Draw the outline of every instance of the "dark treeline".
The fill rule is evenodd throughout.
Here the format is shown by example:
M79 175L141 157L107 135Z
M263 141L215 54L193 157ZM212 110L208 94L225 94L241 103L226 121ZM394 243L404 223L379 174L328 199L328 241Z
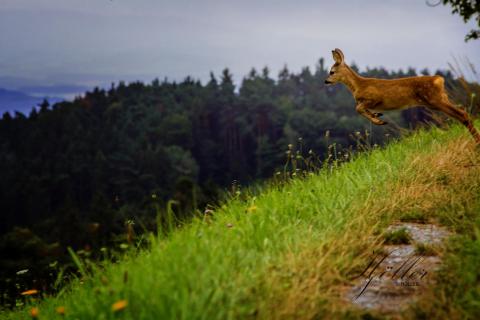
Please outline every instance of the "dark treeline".
M352 96L343 86L323 87L328 71L321 58L314 71L304 67L299 73L292 73L285 67L274 80L266 67L260 71L252 70L237 89L227 68L218 79L212 74L209 83L203 84L189 77L180 83L155 80L149 85L138 82L127 84L121 82L107 90L97 88L72 102L63 102L50 106L46 101L27 116L20 114L4 114L0 122L0 196L1 230L0 252L2 256L0 275L1 279L12 279L18 270L40 265L37 271L57 260L65 259L66 247L93 249L110 245L125 234L125 221L135 219L137 231L151 228L156 215L156 206L163 207L168 200L176 200L175 214L180 221L196 210L216 201L220 190L227 188L234 180L241 184L270 177L285 161L285 151L288 144L295 144L301 136L306 147L321 155L326 153L328 143L347 146L355 143L350 133L372 129L370 123L356 113ZM388 121L402 127L413 126L422 114L412 110L390 114ZM386 78L416 75L414 70L391 72L381 69L369 69L364 75ZM370 137L380 145L385 141L385 133L396 134L391 125L374 129ZM441 75L453 82L452 75L448 72ZM327 130L331 133L328 142L325 136Z

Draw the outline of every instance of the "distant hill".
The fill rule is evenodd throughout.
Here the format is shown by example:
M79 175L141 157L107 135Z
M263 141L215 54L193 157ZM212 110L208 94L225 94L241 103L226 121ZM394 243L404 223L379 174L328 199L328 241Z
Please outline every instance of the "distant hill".
M15 113L13 112L18 111L24 114L28 115L34 106L35 107L39 105L43 100L45 98L52 104L62 101L63 99L57 97L40 97L32 96L22 92L0 88L0 115L2 115L6 112Z

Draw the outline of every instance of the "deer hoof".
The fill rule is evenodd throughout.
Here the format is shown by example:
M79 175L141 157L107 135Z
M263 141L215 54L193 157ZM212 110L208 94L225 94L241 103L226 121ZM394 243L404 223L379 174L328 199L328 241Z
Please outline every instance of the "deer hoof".
M377 125L385 125L389 123L382 120L375 118L374 118L372 122Z

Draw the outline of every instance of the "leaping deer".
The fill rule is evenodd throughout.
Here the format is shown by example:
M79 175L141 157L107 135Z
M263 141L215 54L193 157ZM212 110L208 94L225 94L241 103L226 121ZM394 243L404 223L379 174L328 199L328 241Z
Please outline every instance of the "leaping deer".
M450 101L445 90L443 77L439 76L421 76L396 79L389 80L363 77L359 75L344 62L344 56L341 50L337 48L331 52L335 61L330 71L329 76L325 79L325 84L344 83L352 93L356 101L356 111L376 125L384 125L388 123L380 119L381 114L377 111L385 111L401 109L417 106L423 106L433 110L441 111L451 117L456 119L466 126L478 144L480 144L480 134L474 126L467 112L454 106Z

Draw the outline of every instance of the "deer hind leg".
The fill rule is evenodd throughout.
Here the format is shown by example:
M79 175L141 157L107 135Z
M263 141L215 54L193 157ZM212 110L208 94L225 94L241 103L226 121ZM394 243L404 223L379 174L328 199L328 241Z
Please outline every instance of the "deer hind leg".
M461 122L465 126L466 126L469 131L478 144L480 144L480 134L474 126L472 121L469 116L467 112L461 109L456 107L448 101L443 101L431 106L435 109L443 112L449 116Z
M378 118L378 117L382 115L381 113L373 113L369 110L368 109L366 105L362 103L358 103L356 107L356 111L361 115L368 119L369 120L373 123L377 125L385 125L388 123L384 121Z

